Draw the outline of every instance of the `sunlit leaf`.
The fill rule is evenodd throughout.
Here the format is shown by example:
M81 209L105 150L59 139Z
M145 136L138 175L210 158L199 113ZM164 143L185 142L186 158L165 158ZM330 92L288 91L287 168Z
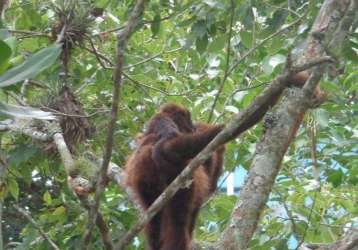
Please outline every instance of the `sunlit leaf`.
M247 48L251 48L252 46L252 41L253 43L252 37L252 33L247 31L242 31L241 33L240 31L240 35L241 41L244 45Z
M0 66L7 62L10 57L12 52L11 49L4 41L0 40L0 56L1 54L0 61Z
M208 51L211 52L217 53L224 48L226 43L227 37L225 36L220 36L218 37L210 43L208 47Z
M16 179L12 178L9 178L8 183L8 188L10 193L13 197L13 198L17 199L19 194L19 187L17 182Z
M41 110L30 107L11 105L0 102L0 113L15 117L22 118L31 118L47 120L52 120L57 119L53 115L52 113L43 111Z
M11 85L29 78L35 77L39 73L49 67L54 63L61 52L61 44L55 44L41 50L32 55L26 60L21 64L5 72L0 78L0 87L3 87Z
M348 87L351 87L350 91L351 90L357 90L358 88L358 70L351 72L345 79L343 83L345 85Z
M158 14L159 15L155 15L153 20L151 24L151 27L152 35L155 36L157 35L160 29L161 19L160 15Z
M52 199L51 194L47 191L46 191L43 196L43 199L47 206L50 206L52 203Z
M276 54L276 55L270 57L266 57L263 61L262 64L263 69L266 74L271 74L275 68L277 66L285 62L286 58L285 56L280 54Z
M317 109L315 110L314 110L313 114L315 118L315 119L321 127L327 127L329 124L329 114L326 110L322 109Z
M334 187L337 187L341 185L343 178L343 174L341 170L336 170L338 171L335 171L331 174L328 176L327 181L333 184Z

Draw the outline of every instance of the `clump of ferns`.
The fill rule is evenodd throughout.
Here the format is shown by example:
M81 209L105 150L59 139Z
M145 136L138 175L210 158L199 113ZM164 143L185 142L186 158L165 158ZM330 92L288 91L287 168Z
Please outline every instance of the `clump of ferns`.
M64 63L67 63L68 57L72 48L82 45L86 38L90 37L91 32L91 28L94 23L95 17L91 13L93 8L92 4L87 1L75 0L57 0L52 2L51 7L55 14L55 22L52 26L52 34L56 41L63 43L63 57Z

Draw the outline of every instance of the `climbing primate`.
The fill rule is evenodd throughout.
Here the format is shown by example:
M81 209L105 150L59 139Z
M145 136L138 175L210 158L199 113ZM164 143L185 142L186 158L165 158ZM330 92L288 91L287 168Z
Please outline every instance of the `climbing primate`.
M193 125L190 112L186 109L175 104L167 104L161 108L159 112L151 118L144 133L138 138L138 147L129 159L126 165L127 179L126 184L133 188L143 207L147 209L164 190L180 173L190 161L195 156L222 130L223 125L212 125L201 123ZM147 240L147 249L154 250L191 250L191 240L196 218L202 204L211 193L215 191L217 180L221 173L223 162L224 146L220 146L211 156L208 160L193 173L193 182L189 187L179 190L171 200L148 224L145 229Z
M190 161L223 129L223 125L213 125L202 123L193 124L190 112L185 108L175 104L166 104L150 119L144 132L138 139L138 147L129 159L126 165L127 180L125 184L133 189L144 209L148 208L165 189L181 172ZM146 226L147 250L188 250L192 248L191 241L196 218L201 206L208 196L215 191L217 180L222 170L225 147L222 145L200 166L194 171L192 184L188 187L179 190L169 202L154 217ZM279 89L276 93L272 93L267 102L263 104L243 123L235 131L235 137L259 122L265 114L278 100L283 90ZM298 74L289 81L291 85L302 86L309 75Z

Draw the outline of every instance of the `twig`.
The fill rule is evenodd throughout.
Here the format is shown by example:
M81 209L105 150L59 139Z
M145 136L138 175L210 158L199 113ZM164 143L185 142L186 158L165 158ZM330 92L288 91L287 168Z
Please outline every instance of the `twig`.
M306 70L318 65L325 63L334 63L335 61L332 57L328 56L321 56L321 57L310 59L308 62L300 64L300 65L293 66L290 70L292 74L298 73ZM306 90L310 84L309 84L307 85Z
M123 72L123 76L129 80L133 83L137 85L142 86L149 89L159 92L167 96L185 96L192 93L192 91L189 91L181 93L169 93L165 91L160 89L140 82L134 79L130 76L127 74Z
M11 97L21 106L27 106L26 102L23 100L22 99L22 98L13 92L9 91L4 91L5 93Z
M16 205L14 205L14 208L26 218L39 232L42 237L50 244L51 248L52 248L56 250L60 250L60 249L50 238L44 231L41 227L31 216L27 211L20 207Z
M236 61L232 66L228 72L228 75L230 75L235 68L247 57L250 55L256 50L268 41L285 31L296 25L301 22L304 17L305 17L307 13L301 16L301 17L289 24L282 27L278 30L264 39L256 45L253 47Z
M320 171L317 159L317 132L316 121L312 119L312 121L310 125L309 126L308 130L311 141L311 150L312 166L312 170L314 179L318 182L316 183L320 183Z
M175 49L169 50L168 51L162 50L162 51L155 54L136 63L123 67L123 69L129 69L136 66L143 64L152 60L158 57L163 54L168 53L170 53L178 51L184 48L182 47L180 47Z
M265 1L263 3L270 7L277 9L285 10L298 17L301 17L301 15L297 12L288 7L287 8L279 6L273 5ZM301 9L303 7L302 5Z
M32 86L44 89L49 89L51 88L44 83L37 80L32 79L28 79L27 81L27 85L28 84Z
M16 34L23 34L27 35L25 37L41 36L49 38L49 34L41 32L31 31L23 30L19 30L7 29L8 32Z
M339 225L333 225L326 223L316 223L323 226L324 226L328 228L332 228L345 229L349 229L353 228L351 226ZM277 218L284 221L291 221L291 218L282 217L280 216L275 217ZM302 222L306 223L307 221L302 219L292 218L295 222Z
M70 177L72 171L74 167L74 161L70 152L61 133L55 133L53 137L55 143L60 154L62 161L64 164L66 173L69 178L68 184L72 190L76 192L76 186L70 184L76 183L78 185L81 183L75 181L81 179L81 176L74 178ZM102 241L107 250L113 250L113 245L111 239L109 235L109 230L105 222L101 213L97 211L96 217L94 222L98 227L102 237ZM89 211L90 211L88 203L87 197L81 196L78 195L81 205ZM87 182L82 185L90 186L89 181L82 179Z
M234 90L232 94L231 94L229 98L227 98L223 105L223 107L227 107L226 106L230 100L232 100L235 95L236 94L240 92L249 90L261 87L266 85L270 82L263 82L258 84L246 87L237 89L238 90ZM213 121L214 125L224 114L223 112Z
M101 36L105 35L109 33L116 32L124 29L125 27L126 26L122 26L115 28L111 29L101 32L95 34L92 36Z
M42 141L46 141L51 140L51 136L46 133L44 133L40 131L34 130L34 128L29 124L30 122L26 120L17 120L16 122L8 119L9 120L4 120L0 122L0 131L5 131L9 130L12 131L29 136L34 139L37 140Z
M97 219L97 217L101 196L104 190L107 177L107 173L112 153L115 124L117 120L119 97L120 88L122 84L122 80L125 49L129 39L140 21L144 10L145 0L137 0L133 10L123 30L118 34L116 66L114 74L114 81L111 118L108 127L108 131L103 160L100 170L99 170L94 200L94 203L89 212L88 224L83 238L84 250L89 248L92 235L92 229Z
M164 94L167 96L184 96L192 92L192 91L181 93L175 94L177 93L169 93L165 91L160 89L140 82L134 79L130 76L127 74L123 72L123 76L125 77L133 83L139 86L141 86ZM111 69L111 67L107 67L102 61L101 59L105 60L108 63L112 66L113 66L113 64L110 59L99 53L94 46L90 39L90 42L92 49L87 48L83 46L83 48L92 53L96 56L97 60L104 69ZM136 66L147 62L162 54L163 53L167 53L176 51L182 49L180 48L172 50L165 52L161 52L149 58L143 60L135 64L124 67L122 68L124 69Z
M41 107L49 111L55 115L63 116L68 117L86 118L89 118L94 116L100 113L106 113L111 111L108 109L99 110L95 112L91 113L87 115L83 115L71 114L64 113L52 108L43 106Z
M299 235L298 234L296 223L291 211L288 206L286 202L286 200L283 196L279 190L277 190L276 193L280 198L287 215L291 223L292 227L292 231L295 235Z
M109 33L116 32L124 29L125 27L125 25L124 25L117 28L110 29L105 31L94 34L94 36L101 36L105 35ZM175 16L177 16L183 13L187 8L183 8L183 9L176 13L174 12L171 14L167 16L163 17L159 20L160 22L163 21L168 20ZM154 22L151 20L145 20L144 19L143 24L147 24L152 23ZM189 6L188 4L187 6Z
M99 230L103 244L106 250L112 250L113 248L113 243L111 238L109 229L106 222L105 221L102 214L98 212L96 220L96 224ZM89 202L87 198L79 196L80 197L78 197L81 203L82 207L83 207L88 211L90 211L91 207Z
M0 227L0 249L2 250L4 249L3 238L3 232L2 227L1 225ZM0 200L0 220L3 221L3 202L4 201ZM1 185L3 184L1 183L0 183ZM2 225L2 223L0 224Z
M3 153L2 148L2 138L0 138L0 145L1 149L0 154L0 186L3 186L5 178L6 172L8 168L7 156ZM3 250L4 248L3 239L3 235L2 224L1 222L0 224L0 249ZM0 199L0 221L2 222L3 220L3 199Z
M280 34L286 30L298 24L304 18L306 14L304 15L303 15L293 22L283 27L277 31L270 35L266 38L261 41L261 42L254 46L247 52L242 56L232 65L230 69L228 69L223 79L226 79L241 62L250 55L263 45L268 41ZM211 109L208 121L210 121L214 110L215 109L216 101L218 97L219 91L215 98L214 103Z
M334 61L331 57L327 56L321 56L323 57L312 59L313 60L307 62L300 65L292 66L286 68L287 71L288 69L289 74L294 75L300 72L313 67L313 66L318 65L323 63L327 63L334 62ZM237 92L248 90L266 85L269 84L266 82L256 85L245 88L242 88L235 91L232 94L228 100L232 98ZM215 119L215 122L222 116L222 114ZM225 105L227 102L226 100Z
M95 55L99 63L100 63L103 68L108 69L108 67L104 65L101 59L105 60L110 66L113 66L115 64L112 61L102 54L98 52L98 50L96 49L94 44L92 40L89 36L87 36L87 40L88 40L92 49L89 49L84 46L82 47Z
M307 219L306 227L305 228L301 239L296 248L296 250L298 250L300 247L304 242L307 231L310 225L311 220L312 216L316 201L317 197L318 190L316 190L314 194L313 200L310 210L309 215Z
M235 0L231 0L231 8L230 6L231 11L230 22L228 38L227 42L226 59L225 70L224 75L217 93L215 96L209 115L208 120L208 122L210 122L212 118L218 99L220 95L223 90L225 83L229 74L230 61L231 49L231 44L232 32L235 14L235 6L236 8Z

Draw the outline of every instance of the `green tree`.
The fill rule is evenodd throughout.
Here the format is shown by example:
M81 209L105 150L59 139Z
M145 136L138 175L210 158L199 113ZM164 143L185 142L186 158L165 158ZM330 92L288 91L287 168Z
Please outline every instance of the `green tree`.
M316 1L300 0L228 1L213 0L193 1L126 1L104 0L93 1L3 0L0 4L0 111L0 185L3 249L77 249L79 245L96 249L110 249L129 232L133 232L134 240L128 236L128 249L144 249L143 235L130 230L138 219L137 205L120 184L120 169L133 149L136 135L141 132L146 121L166 102L176 102L190 109L194 120L215 123L223 123L234 129L236 118L253 110L260 96L275 85L276 80L296 65L301 65L324 56L335 63L321 64L309 69L320 82L320 88L327 96L324 102L307 111L309 98L300 99L301 89L291 88L285 91L283 101L267 115L263 124L258 124L238 138L221 137L221 142L228 141L222 180L237 168L248 172L247 181L238 194L232 197L218 191L202 208L195 232L196 248L209 246L213 249L300 249L326 246L330 249L346 246L348 239L358 246L358 234L352 229L358 226L358 98L358 22L356 1L322 0ZM109 171L111 180L104 185L101 181ZM271 177L260 180L260 174ZM304 120L296 118L305 113ZM119 117L113 116L117 108Z

